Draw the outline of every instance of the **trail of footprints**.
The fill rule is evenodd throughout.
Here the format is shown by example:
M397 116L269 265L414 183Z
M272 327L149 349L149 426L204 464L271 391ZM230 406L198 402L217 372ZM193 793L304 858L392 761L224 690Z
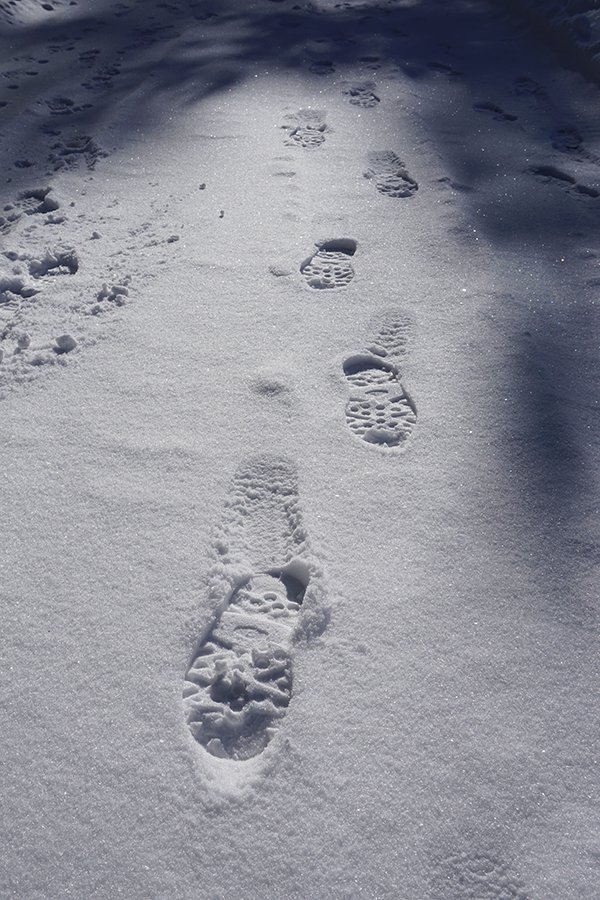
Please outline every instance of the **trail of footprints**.
M321 632L327 621L316 563L310 551L302 519L295 463L283 457L263 456L252 459L237 470L214 549L211 596L216 612L197 644L185 674L183 696L185 720L195 741L214 759L243 762L261 755L275 736L292 698L294 645L298 636L311 637ZM344 419L352 434L367 444L393 448L404 445L416 421L415 406L401 385L398 366L404 357L410 322L400 311L388 310L374 322L374 340L360 353L348 357L342 366L349 393ZM11 353L4 350L3 379L30 363L34 367L72 351L78 343L68 334L60 335L43 351L32 347L30 335L22 330L45 283L66 283L81 270L77 249L53 239L51 248L40 252L6 251L2 254L10 270L0 274L0 341L15 344ZM107 154L89 134L62 127L93 108L84 96L56 94L39 96L32 111L44 121L41 130L47 139L46 160L15 159L15 169L46 168L45 177L83 165L90 171ZM51 182L19 190L0 212L0 233L16 236L68 222L63 203L55 194ZM299 268L309 290L339 290L347 288L355 277L353 262L358 243L347 237L321 242ZM129 49L149 46L159 38L149 30L133 34L133 42L107 61L98 48L82 49L77 58L83 74L81 85L88 97L110 88L120 76L123 55ZM411 198L419 188L403 161L392 149L370 152L364 174L383 198ZM323 110L303 108L285 119L285 146L312 153L322 148L331 132ZM351 106L375 111L381 102L374 80L348 82L343 92ZM128 294L127 278L123 284L103 285L86 312L97 316L105 307L121 305ZM14 72L4 73L15 92L23 79L39 77L49 59L18 60ZM329 76L336 68L317 46L307 68L316 76ZM57 39L49 54L73 51L78 40ZM379 67L379 57L361 57L360 63L374 71ZM10 17L14 2L0 4Z
M92 107L85 94L100 87L107 90L119 72L119 54L108 66L99 48L82 49L71 68L73 95L65 95L52 88L53 78L43 79L51 70L51 55L63 56L76 48L90 30L89 26L78 33L68 27L69 37L57 33L42 54L14 56L0 75L4 92L0 107L24 107L20 89L27 89L27 98L35 97L26 108L28 115L39 121L39 144L25 140L13 164L18 173L32 176L28 184L15 177L19 187L12 196L4 194L0 208L0 234L6 239L0 258L0 399L16 386L30 381L59 362L65 364L64 356L93 335L94 326L88 318L121 303L128 290L125 284L99 288L77 278L72 280L80 287L87 285L80 294L68 283L80 271L80 254L65 237L69 222L67 212L75 203L66 203L54 193L52 175L85 166L91 172L99 160L108 155L87 131L77 128ZM49 5L35 0L0 0L0 18L18 25L44 19L45 10L51 20L56 9L76 5L75 0L55 0ZM85 79L77 91L78 66L85 71ZM71 327L78 339L59 331ZM95 231L85 239L96 239L102 236Z
M600 164L600 157L590 151L585 147L582 135L575 125L562 123L555 126L548 133L548 139L552 149L578 162ZM600 190L581 182L571 174L555 164L541 164L528 167L524 172L546 183L557 185L573 194L595 199L600 197ZM513 81L512 92L519 100L532 102L538 110L543 110L551 120L560 119L560 114L542 85L528 76L519 76ZM485 100L473 104L473 108L476 112L488 115L498 122L511 123L518 121L518 116L507 112L493 101Z
M559 123L550 130L549 137L552 148L561 153L579 160L600 164L600 157L586 148L583 138L578 128L571 123L560 122L562 117L560 111L554 104L543 86L533 79L527 76L520 76L515 79L512 88L514 95L522 101L529 101L534 104L537 109L543 110L550 119L555 122L558 118Z
M585 147L582 135L573 124L559 124L550 131L549 138L552 148L563 155L578 162L600 164L600 158ZM600 190L583 183L561 167L551 164L543 164L527 168L527 173L546 183L556 185L573 194L596 199L600 196ZM558 113L543 87L533 79L522 75L514 81L513 91L517 97L532 100L554 120L558 119Z
M293 462L283 457L261 456L240 467L235 475L220 532L214 544L216 581L211 594L221 601L215 616L199 640L185 676L183 692L184 715L193 738L211 757L242 762L262 754L276 733L292 698L294 636L302 632L304 603L311 583L311 558L299 504L297 473ZM400 383L398 367L405 356L412 326L410 318L400 309L381 310L371 322L373 337L364 352L348 357L342 367L351 393L346 408L346 421L352 433L367 443L389 448L401 447L409 437L416 422L416 407ZM232 586L223 573L236 572L243 567L252 573ZM357 243L342 239L333 246L354 252ZM317 632L326 626L326 616L322 611L316 628ZM308 619L314 634L314 611ZM331 253L326 244L321 253Z
M215 543L216 573L221 573L211 594L218 604L216 615L200 637L185 675L183 694L184 715L192 737L212 758L242 763L260 755L274 738L292 698L294 636L303 631L303 614L312 584L310 556L301 519L295 464L281 457L260 457L241 467L235 475L220 534ZM416 406L400 382L399 365L404 361L411 327L409 316L396 308L383 310L371 322L373 334L364 351L347 357L342 367L349 394L344 417L351 434L365 443L388 450L403 448L416 423ZM357 251L357 242L349 237L322 241L300 266L301 274L310 290L346 289L356 275L352 261ZM368 154L366 176L386 198L410 198L419 188L400 157L389 149ZM324 145L329 129L323 111L302 108L285 119L285 146L313 152ZM372 81L352 83L345 92L353 106L375 108L380 101ZM229 568L251 570L247 577L232 584L221 574ZM325 62L311 64L314 74L325 74ZM326 614L320 614L323 628ZM308 619L315 621L314 610Z
M260 756L275 736L292 700L295 637L309 632L307 622L314 622L314 597L318 594L312 557L306 540L299 499L297 472L293 462L282 457L263 456L244 465L236 472L214 551L214 566L211 599L217 612L199 639L185 674L183 696L185 719L195 741L213 758L241 762ZM367 446L401 451L411 438L417 421L417 407L402 383L401 368L406 360L413 322L401 309L384 309L371 323L372 337L359 352L348 355L341 367L348 393L344 420L352 436ZM53 123L45 130L51 141L47 161L53 171L72 168L82 162L91 170L105 154L89 135L77 133L65 137L57 126L91 105L60 95L39 100L39 113ZM0 307L11 310L30 301L36 292L35 281L54 276L75 276L80 264L74 248L59 248L37 257L22 255L10 261L24 264L33 283L18 274L0 278ZM347 237L321 242L299 268L309 290L345 290L353 283L357 242ZM364 175L384 201L413 199L420 186L397 151L385 148L368 153ZM1 213L0 231L8 233L25 217L39 216L43 224L60 224L60 205L49 186L22 191ZM323 110L302 108L285 120L285 146L313 154L322 150L332 132ZM120 59L98 66L100 51L92 48L79 54L80 65L87 70L81 86L91 94L107 89L120 74ZM374 80L360 80L346 85L343 93L351 105L375 115L382 102ZM531 174L593 197L599 195L556 167L538 166ZM565 126L552 133L552 146L561 153L584 154L581 137L575 128ZM105 304L120 306L129 289L124 285L105 286L97 294L94 314ZM503 122L514 122L518 117L487 100L474 105L475 111ZM321 56L307 65L314 76L328 76L336 69L332 60ZM149 30L137 33L126 50L149 46L159 38ZM461 74L446 63L430 62L431 72L457 79ZM541 97L540 87L524 78L518 84L519 94ZM35 165L28 159L15 160L15 168L26 169ZM368 68L378 68L378 57L360 59ZM50 52L61 52L72 48L59 43ZM63 341L54 351L68 352L69 343ZM18 352L28 349L26 340L19 337ZM34 78L40 70L29 68L23 74ZM480 866L477 858L471 867L478 879ZM13 0L0 6L12 14ZM327 616L320 614L321 628ZM516 887L510 896L520 896Z

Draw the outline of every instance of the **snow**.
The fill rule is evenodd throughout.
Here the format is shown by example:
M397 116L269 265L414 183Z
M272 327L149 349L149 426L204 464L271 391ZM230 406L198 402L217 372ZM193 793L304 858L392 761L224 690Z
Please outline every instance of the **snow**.
M600 3L596 0L513 0L516 7L547 30L546 34L568 53L571 60L577 62L597 78L600 72Z
M600 139L596 87L560 64L508 9L476 0L446 4L435 0L154 2L2 0L0 105L4 182L1 216L0 317L3 506L1 691L3 740L0 896L24 898L399 898L411 900L596 898L598 890L598 424Z

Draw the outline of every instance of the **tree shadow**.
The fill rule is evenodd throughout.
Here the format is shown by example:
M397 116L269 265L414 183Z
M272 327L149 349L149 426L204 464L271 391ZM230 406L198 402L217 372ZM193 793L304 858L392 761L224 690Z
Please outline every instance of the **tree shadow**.
M595 361L597 345L598 314L595 307L583 304L562 306L553 302L553 288L549 286L547 298L531 311L515 347L514 364L508 372L508 390L512 399L513 418L503 444L503 461L506 479L528 526L523 533L534 571L544 564L545 607L542 611L552 622L594 631L597 626L596 597L588 599L579 579L589 579L600 563L600 547L594 540L590 528L596 520L595 474L593 461L597 453L596 422L600 379Z
M5 25L0 40L8 63L0 81L2 128L16 130L32 161L47 155L48 134L67 128L90 135L110 121L115 109L135 109L138 123L140 96L147 107L146 126L149 132L164 128L167 112L176 115L251 78L259 66L270 72L299 71L319 91L319 78L342 74L347 67L359 67L376 77L379 67L393 67L401 90L425 84L432 103L418 113L449 178L476 191L497 181L499 161L494 151L505 137L493 132L502 129L518 145L520 123L494 103L494 94L506 89L507 48L481 40L490 11L483 13L464 0L453 3L381 0L372 4L341 2L324 7L287 0L241 3L231 0L191 0L187 2L96 2L93 15L72 5L45 16ZM539 219L517 189L508 195L497 192L480 222L497 240L510 241L539 230ZM567 96L552 96L552 115L567 123L574 117ZM436 101L440 78L456 86L456 102ZM7 141L2 154L3 169L15 177L14 145ZM446 139L449 126L466 136L459 142ZM119 141L127 142L127 119L120 119ZM463 204L476 210L481 199L462 196ZM551 223L545 215L545 230L560 232L560 222ZM490 137L484 153L478 145L483 131Z

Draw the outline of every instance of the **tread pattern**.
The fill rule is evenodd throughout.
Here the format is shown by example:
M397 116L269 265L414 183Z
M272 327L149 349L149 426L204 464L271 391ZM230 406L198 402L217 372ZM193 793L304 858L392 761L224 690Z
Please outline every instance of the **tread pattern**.
M418 183L409 173L405 164L395 152L390 150L369 152L368 159L368 170L364 173L366 178L373 180L377 190L386 196L392 198L410 198L415 194L419 187Z

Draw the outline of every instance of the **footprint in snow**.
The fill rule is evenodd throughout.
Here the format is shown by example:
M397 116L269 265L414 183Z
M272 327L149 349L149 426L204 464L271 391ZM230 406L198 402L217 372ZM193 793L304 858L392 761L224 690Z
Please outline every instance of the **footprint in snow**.
M50 215L59 209L60 204L51 193L51 186L20 191L15 202L4 205L0 219L0 232L5 232L18 222L23 215Z
M380 102L380 98L374 93L376 86L373 82L367 81L363 82L357 82L349 86L344 92L349 98L349 102L353 105L363 108L373 108Z
M378 191L388 197L393 198L409 198L418 190L419 184L408 172L405 164L396 153L390 150L373 151L368 154L368 169L364 174L365 178L372 179Z
M308 68L311 73L322 76L333 74L335 71L335 66L331 60L314 60L309 63Z
M254 568L256 573L236 585L200 640L185 676L183 696L185 718L193 737L211 756L233 761L247 760L263 752L286 713L292 696L292 669L295 632L303 632L306 637L323 630L327 618L321 617L314 604L307 620L305 610L316 597L311 579L312 573L299 503L297 476L295 465L283 457L263 456L240 468L236 474L227 507L227 515L215 546L219 571Z
M393 449L402 448L411 435L417 420L416 406L401 384L398 366L404 356L411 326L409 318L399 309L383 310L372 322L376 329L375 341L363 352L350 356L343 362L343 371L350 390L350 394L345 411L347 425L355 436L371 445Z
M557 127L551 132L550 137L551 143L553 148L564 154L579 160L592 162L597 165L600 164L600 158L585 147L582 136L578 129L572 125L563 125Z
M56 96L39 102L45 105L50 115L57 116L69 116L82 111L82 110L91 108L91 104L87 103L78 105L70 98L62 96Z
M559 184L570 192L573 191L578 194L590 197L594 199L600 197L600 190L585 185L578 182L575 177L556 167L549 165L534 166L527 171L539 180L549 183Z
M600 163L600 158L586 149L582 136L576 126L568 123L558 125L551 131L549 136L552 147L561 153L572 156L578 159L590 161L596 164ZM560 114L556 107L551 103L544 88L536 81L526 76L521 76L514 81L514 92L518 97L535 100L537 106L545 110L546 114L552 117L555 121L560 118Z
M101 148L90 135L76 133L69 136L63 136L60 131L51 130L46 133L51 137L57 138L51 145L47 160L55 172L64 169L73 169L82 161L90 171L94 170L98 160L107 157L108 153Z
M325 140L325 134L328 129L324 119L324 113L318 110L302 109L295 114L287 117L291 124L283 126L288 132L288 136L285 142L286 146L299 147L306 149L314 149L320 146Z
M434 871L433 897L437 900L462 900L468 898L483 900L526 900L531 896L524 885L504 860L493 853L479 851L469 848L453 853L438 861Z
M553 148L565 153L569 153L582 150L582 136L574 126L560 126L552 131L550 138Z
M358 61L363 64L363 66L372 70L375 71L380 68L380 57L376 56L361 56Z
M290 702L292 686L291 636L301 608L304 590L300 582L280 572L256 574L234 591L227 607L201 644L185 678L185 702L188 725L194 737L213 756L241 760L257 755L264 750L271 736L272 729L283 716Z
M436 61L427 63L428 68L432 71L438 74L444 75L451 79L462 77L462 73L458 70L454 69L451 65Z
M527 76L518 76L513 83L513 90L515 94L520 97L533 98L538 102L544 102L548 99L544 88L535 80Z
M97 56L99 56L101 52L98 48L92 48L82 52L78 56L78 60L81 65L87 67L91 67L96 61Z
M491 102L485 101L473 104L473 109L478 112L489 114L497 121L508 121L512 122L517 120L517 116L513 114L507 113L499 106Z
M326 241L318 245L318 250L301 265L300 270L307 282L308 286L314 289L333 289L346 286L354 277L354 269L350 261L357 248L357 242L351 239L343 238Z

